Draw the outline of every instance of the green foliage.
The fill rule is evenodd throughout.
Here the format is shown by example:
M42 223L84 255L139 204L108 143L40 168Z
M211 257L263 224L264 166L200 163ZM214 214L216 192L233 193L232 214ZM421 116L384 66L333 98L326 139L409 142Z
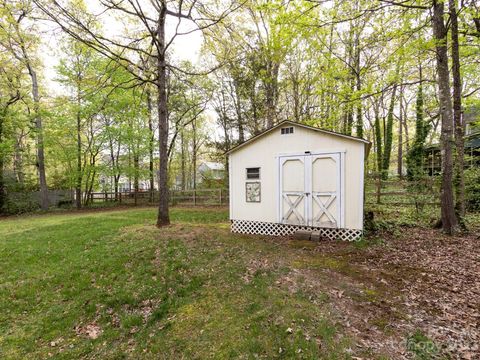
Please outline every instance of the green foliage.
M202 180L200 185L199 186L200 188L209 189L219 189L224 188L224 178L218 178L218 177L217 173L211 171L207 171L202 174Z
M466 201L466 206L469 211L480 211L480 167L471 167L465 171L465 179Z
M365 231L367 236L371 237L378 233L393 233L399 228L399 223L394 221L380 218L378 219L370 218L365 220ZM368 210L371 211L373 210Z
M204 29L200 61L196 63L178 59L173 46L168 47L167 101L169 126L168 151L169 182L170 186L190 188L195 186L195 167L204 160L225 161L225 151L274 124L287 119L375 140L375 160L368 163L369 171L377 171L386 179L396 149L400 146L399 156L406 153L408 180L423 180L422 160L426 143L438 141L438 101L436 93L434 50L435 45L428 25L431 14L422 7L379 6L371 0L337 2L334 6L322 6L312 1L252 0L244 3L219 21ZM58 39L58 64L54 80L61 86L60 91L50 91L50 87L41 88L41 112L44 125L47 176L49 188L64 189L80 187L83 192L106 190L113 191L121 182L125 187L138 181L145 183L155 179L159 163L155 73L155 56L151 47L155 17L140 19L131 2L121 11L123 36L115 41L126 40L129 46L110 46L109 31L104 32L101 23L90 11L85 1L77 0L65 4L69 16L57 16L78 35L89 39L91 46L98 39L105 39L94 49L66 34ZM22 55L22 38L37 72L40 85L49 84L39 56L48 40L36 25L43 15L28 1L2 1L0 8L0 167L16 183L7 189L32 189L37 186L36 135L32 125L33 115L31 84ZM466 30L459 35L465 106L478 104L478 62L478 41L469 29L474 23L474 11L465 4L458 4L460 27ZM193 1L192 15L205 15L207 7ZM99 5L106 20L119 11ZM424 199L419 195L416 200L418 217L422 217ZM89 34L77 33L79 22L88 24ZM59 7L52 2L45 2L45 6L58 15ZM397 130L399 117L404 125L401 143ZM436 133L429 134L429 123L435 125ZM411 185L412 197L421 189ZM7 106L8 100L19 96L18 101ZM198 72L208 76L191 76ZM174 8L174 0L167 5Z
M3 208L0 212L5 215L16 215L33 212L39 209L39 202L37 198L33 196L31 192L17 192L13 193L9 192L11 193L7 193L6 201Z
M141 93L130 87L134 80L129 72L99 54L84 44L68 38L63 47L64 56L57 67L58 82L63 85L69 97L58 97L52 124L48 129L49 153L55 162L54 168L59 170L52 174L57 186L72 188L78 186L79 176L82 192L101 190L113 191L113 184L108 184L104 181L123 175L129 179L148 179L148 168L144 161L148 153L150 132L148 125L148 114L145 99ZM79 156L81 160L81 168L77 167ZM106 184L100 186L100 176ZM66 102L66 106L59 105Z
M409 227L422 226L431 227L438 219L439 208L438 199L438 194L440 186L440 179L435 177L427 177L414 182L408 181L393 180L382 183L382 187L381 192L386 194L381 196L381 203L377 204L377 181L366 181L366 196L365 225L368 230L368 226L367 220L374 220L370 228L374 230L378 227L380 231L394 232L403 227Z
M424 101L423 88L422 84L419 84L416 100L416 107L415 136L414 141L407 155L407 175L408 179L414 181L421 180L424 176L423 163L425 142L429 131L429 126L424 119Z
M407 349L409 352L414 354L416 360L426 360L437 359L440 353L438 348L436 344L419 330L416 330L413 334L408 337L407 342Z

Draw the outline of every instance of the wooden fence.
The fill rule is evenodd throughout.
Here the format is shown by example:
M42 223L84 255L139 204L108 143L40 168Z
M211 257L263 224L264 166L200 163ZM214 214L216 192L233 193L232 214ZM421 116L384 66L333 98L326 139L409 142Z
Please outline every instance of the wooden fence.
M440 187L439 180L432 177L417 181L409 181L402 179L389 178L388 180L382 180L379 176L367 177L365 189L365 200L367 205L375 204L393 206L412 206L419 207L427 205L430 206L440 206Z
M382 205L392 207L398 206L403 207L415 206L417 208L425 206L440 206L440 201L439 179L433 178L428 178L422 181L412 182L396 178L391 178L384 180L376 176L370 176L366 178L365 189L365 201L367 205ZM172 205L228 205L229 201L229 194L228 189L193 189L191 190L170 190L169 195L169 203ZM96 192L89 194L88 205L106 203L113 203L129 205L135 205L156 204L159 200L159 192L142 191L136 192L132 191L130 192L120 192L116 194L113 192Z
M228 190L224 189L197 189L193 190L170 190L169 195L169 201L171 205L227 205L229 201L229 197ZM136 192L132 191L130 192L119 192L116 194L113 192L98 192L90 193L88 197L88 203L91 204L106 203L116 203L121 204L134 205L158 203L159 199L159 195L158 191L151 192L149 191L142 191Z

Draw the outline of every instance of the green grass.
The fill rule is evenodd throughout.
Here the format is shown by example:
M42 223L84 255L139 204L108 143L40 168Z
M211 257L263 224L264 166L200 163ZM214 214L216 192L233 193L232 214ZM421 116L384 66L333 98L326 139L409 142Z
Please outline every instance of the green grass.
M438 346L435 343L419 330L417 330L407 338L407 349L414 357L414 359L419 360L442 359L449 359L445 356L441 356Z
M187 209L175 208L171 210L172 226L161 229L155 228L155 209L133 209L129 210L32 216L0 220L0 359L32 358L99 358L104 359L143 358L161 359L184 358L271 358L340 359L349 358L346 349L351 345L327 314L327 303L314 304L300 288L293 292L278 282L291 270L292 260L303 250L285 246L280 249L261 237L233 235L229 233L227 211L220 209ZM313 266L338 267L336 262L326 261L315 263L304 263ZM96 329L98 337L89 335L89 329Z

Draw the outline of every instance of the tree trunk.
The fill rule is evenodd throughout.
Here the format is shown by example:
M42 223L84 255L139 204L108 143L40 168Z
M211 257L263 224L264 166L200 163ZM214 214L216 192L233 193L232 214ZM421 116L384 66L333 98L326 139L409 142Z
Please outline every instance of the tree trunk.
M357 137L362 138L363 138L363 126L362 109L362 105L361 100L358 100L356 112L357 119L356 120L356 133ZM357 75L357 92L360 92L361 88L361 80L359 75Z
M348 100L348 104L346 106L346 112L344 118L343 134L350 135L352 134L352 129L354 118L353 110L353 106L351 102L351 96L349 96L347 102Z
M385 142L383 156L382 173L382 177L385 181L388 177L388 170L389 172L391 154L393 139L393 123L395 99L396 94L397 84L395 84L392 93L389 107L387 117L387 122L385 130Z
M425 123L424 118L424 105L422 79L422 67L419 65L419 76L420 82L417 90L415 112L416 112L415 127L415 134L412 146L408 149L408 129L406 119L405 122L405 131L407 143L407 178L411 181L417 181L423 176L424 172L423 166L424 150L425 141L428 134L428 128Z
M96 160L96 155L91 155L89 171L86 177L85 186L85 204L93 204L93 186L95 182L96 172L96 166L95 168Z
M193 189L196 190L197 186L197 148L198 144L197 143L196 124L196 120L195 119L192 123L192 164L193 184Z
M452 146L453 138L453 111L450 92L449 74L447 44L447 29L444 22L444 3L441 1L433 0L433 6L432 25L434 38L436 42L436 55L438 83L438 90L441 120L441 136L440 141L442 157L441 206L441 221L444 232L450 235L454 233L457 220L455 215L452 178L453 172Z
M24 62L32 82L32 93L34 108L34 120L36 136L36 163L39 177L40 205L42 210L47 210L49 205L48 200L48 189L46 179L45 167L44 146L43 131L42 118L40 112L40 100L37 75L33 67L22 35L20 29L20 22L21 18L17 18L15 25L15 30L18 36L20 49L23 55L23 59L19 59Z
M5 182L4 179L4 152L0 150L0 215L3 211L3 210L6 200ZM3 138L3 128L4 120L6 116L6 110L2 109L1 113L0 114L0 144L2 144Z
M157 33L158 44L157 65L157 81L158 101L157 99L159 130L159 155L160 159L159 168L159 204L157 222L158 227L164 226L170 224L169 214L168 193L168 121L167 106L166 83L165 35L166 5L163 4L159 14Z
M405 102L403 104L403 115L404 113L403 120L403 126L405 138L405 148L407 155L410 149L410 141L408 125L408 115L407 117L408 111L408 104L409 103Z
M300 97L300 89L298 77L298 74L294 73L291 80L292 84L293 109L293 113L294 121L296 122L300 122L301 118L300 117L301 112ZM291 72L293 73L295 70L292 69Z
M29 59L26 59L26 64L32 83L32 94L34 103L35 125L37 149L37 166L39 178L40 198L40 205L42 210L47 210L49 205L48 200L48 191L46 179L45 166L44 147L43 130L42 119L40 113L40 101L37 77L36 73L30 63Z
M185 138L184 129L182 129L181 131L180 129L180 133L181 159L181 188L182 190L186 190L186 172L185 145Z
M272 60L267 60L267 72L268 76L265 82L266 104L266 108L267 128L272 128L276 121L276 107L278 92L278 82L279 64Z
M250 100L252 115L253 127L253 131L254 135L255 135L259 134L261 130L260 131L258 116L257 104L256 95L256 85L255 81L252 81L252 85L250 87Z
M81 90L77 89L77 105L78 107L76 117L76 121L77 151L77 164L75 192L76 192L76 208L80 209L82 205L82 176L83 178L82 169L82 150L81 127L80 104L80 91Z
M449 0L449 6L451 26L451 32L452 48L451 52L452 64L453 90L453 111L455 131L456 154L455 167L456 172L455 176L456 190L456 211L460 221L465 216L465 190L464 167L464 128L462 112L462 104L461 95L462 89L460 67L459 45L458 32L458 20L455 0Z
M134 164L134 203L136 207L138 203L139 181L139 159L138 150L137 148L133 158Z
M16 179L20 186L22 187L23 189L25 176L23 168L22 144L23 133L24 132L21 132L15 142L14 149L15 147L14 156L14 170L16 177Z
M233 94L235 98L235 99L234 103L237 116L237 122L239 137L239 142L242 143L245 141L245 135L242 112L241 103L240 93L239 89L240 85L238 80L236 78L234 81L234 90L235 94Z
M356 85L357 97L360 97L360 93L362 86L360 74L360 48L359 44L360 40L360 35L356 33L354 44L355 47L354 52L354 67L355 79ZM356 136L362 138L363 136L363 130L362 107L362 102L360 98L357 103L356 112Z
M398 141L397 164L397 172L399 179L403 179L403 165L402 167L403 161L403 85L400 89L399 103L399 120L398 137Z
M150 202L154 202L154 184L155 180L154 175L154 164L153 160L154 144L155 137L154 133L152 115L152 104L151 95L148 90L146 94L147 98L148 121L149 133L149 176L150 198Z
M374 106L375 118L375 134L377 165L377 172L380 174L382 170L383 157L382 154L382 134L380 122L380 118L378 106L379 106L377 102Z
M109 142L110 158L112 166L112 170L114 171L113 175L114 187L114 197L117 202L119 198L118 194L119 186L118 188L119 183L120 173L118 161L119 161L119 152L120 144L117 143L117 150L115 155L114 147L114 143L111 135L109 131ZM109 125L106 126L109 127Z
M118 201L119 199L119 176L114 175L116 176L112 177L114 178L114 187L115 197L115 201Z

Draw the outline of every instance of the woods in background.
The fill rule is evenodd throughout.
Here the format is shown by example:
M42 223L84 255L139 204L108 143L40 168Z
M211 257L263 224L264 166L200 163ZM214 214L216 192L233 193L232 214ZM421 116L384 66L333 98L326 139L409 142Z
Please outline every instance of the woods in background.
M81 1L0 1L0 64L0 209L8 208L8 192L37 190L44 195L49 189L74 189L78 208L88 203L89 193L109 186L117 195L124 179L132 190L156 187L160 193L158 226L168 223L168 188L176 186L183 189L196 187L197 169L201 159L225 162L223 152L283 120L290 120L369 139L373 144L367 171L383 179L395 176L414 182L425 177L425 147L440 142L442 158L441 224L447 233L452 233L465 215L464 140L465 130L464 111L480 107L479 75L480 9L474 0L444 2L433 0L395 2L387 0L333 1L229 0L123 2L103 1L94 11ZM48 89L39 50L47 37L45 28L60 28L58 58L55 79L63 90L60 96ZM176 38L200 32L204 41L198 62L177 59L172 46ZM123 34L110 34L95 12L127 19ZM49 207L42 195L42 208ZM179 23L189 24L186 31Z

